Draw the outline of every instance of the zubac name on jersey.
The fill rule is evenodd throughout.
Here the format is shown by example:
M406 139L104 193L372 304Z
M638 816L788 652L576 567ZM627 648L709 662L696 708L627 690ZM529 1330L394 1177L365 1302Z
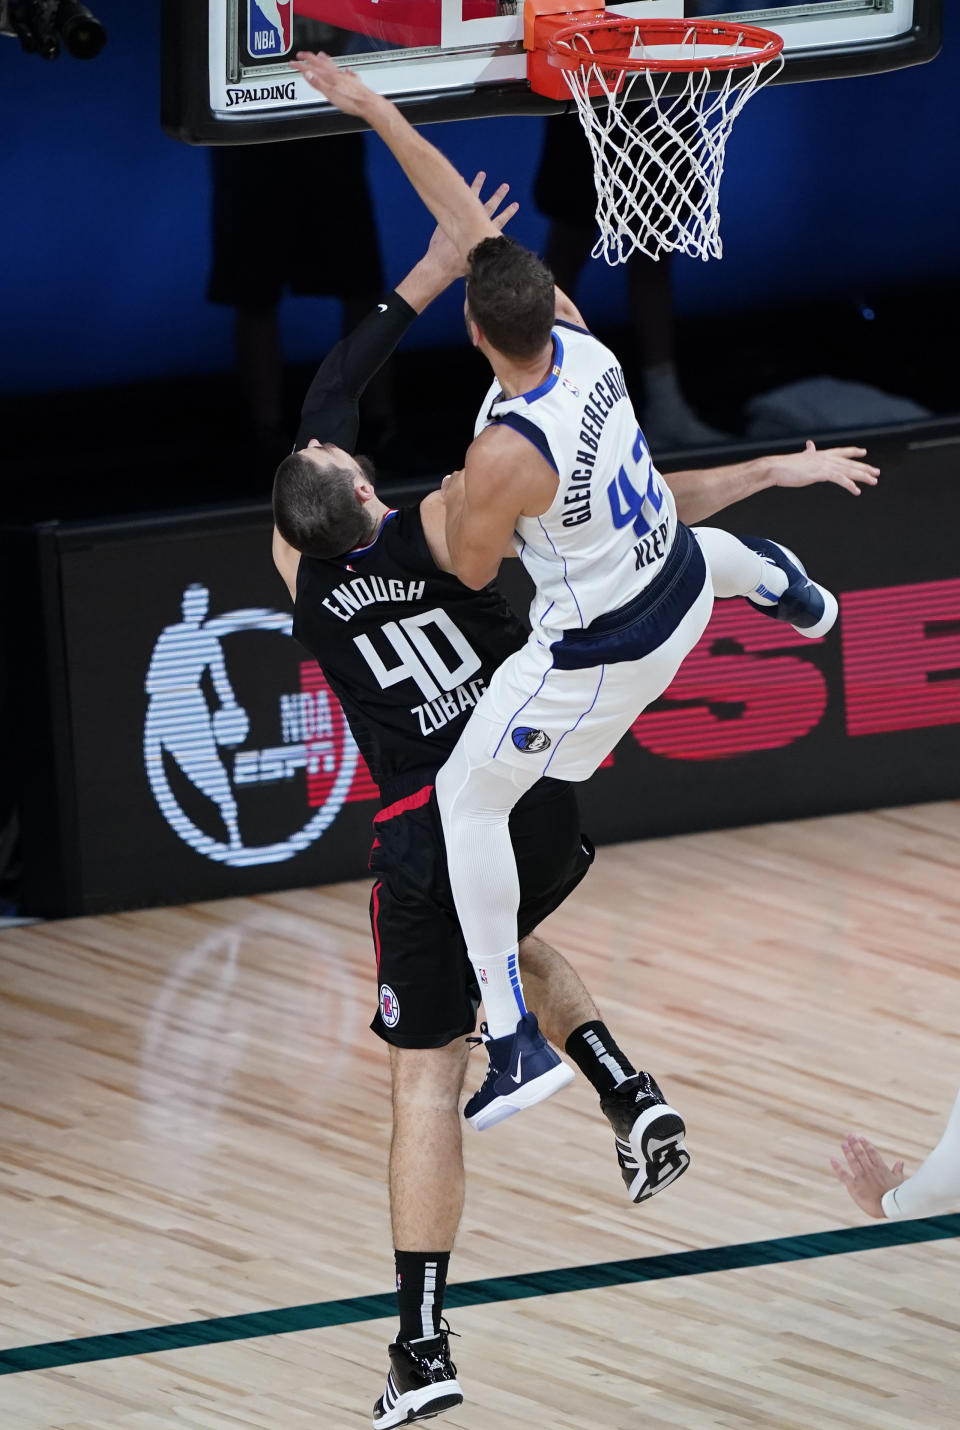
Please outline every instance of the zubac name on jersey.
M293 634L318 662L342 706L357 744L379 786L410 771L443 764L497 667L525 642L524 630L493 586L477 593L434 565L417 506L389 512L374 542L333 562L302 556L298 571Z

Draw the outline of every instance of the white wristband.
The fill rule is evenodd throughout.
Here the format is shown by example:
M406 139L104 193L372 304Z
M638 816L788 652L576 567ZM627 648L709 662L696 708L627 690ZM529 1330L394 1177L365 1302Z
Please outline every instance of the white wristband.
M899 1207L896 1197L897 1188L893 1188L884 1194L882 1198L881 1205L884 1216L889 1219L895 1219L902 1218L905 1214Z

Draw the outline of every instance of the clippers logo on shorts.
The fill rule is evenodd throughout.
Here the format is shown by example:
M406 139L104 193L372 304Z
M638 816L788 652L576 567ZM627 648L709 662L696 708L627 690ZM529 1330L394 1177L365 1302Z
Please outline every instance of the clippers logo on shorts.
M359 756L341 708L314 663L304 663L293 639L291 615L260 608L247 608L209 617L210 591L196 582L181 594L182 619L159 632L144 683L148 701L144 730L144 760L149 783L160 812L177 836L207 859L238 868L282 862L304 851L334 822L351 790ZM264 809L262 790L272 785L270 811Z
M526 753L534 753L544 751L550 747L551 743L550 737L543 731L529 727L515 727L510 734L516 749Z
M399 1021L400 1013L398 1000L392 989L387 985L382 985L380 989L380 1010L381 1018L385 1026L389 1028L395 1027Z
M292 47L292 0L247 0L247 48L251 57L280 58L289 54Z

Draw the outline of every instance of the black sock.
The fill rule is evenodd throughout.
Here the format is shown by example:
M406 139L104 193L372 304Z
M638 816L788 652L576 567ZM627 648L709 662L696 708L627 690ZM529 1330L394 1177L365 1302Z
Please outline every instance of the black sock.
M439 1332L450 1252L409 1252L396 1250L397 1295L400 1318L400 1339L409 1341L432 1337Z
M582 1024L570 1034L565 1045L566 1051L601 1096L606 1095L628 1080L637 1076L636 1070L617 1044L604 1023L599 1020Z

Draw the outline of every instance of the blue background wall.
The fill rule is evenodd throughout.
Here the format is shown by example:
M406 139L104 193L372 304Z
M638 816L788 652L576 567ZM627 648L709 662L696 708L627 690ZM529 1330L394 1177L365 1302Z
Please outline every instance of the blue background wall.
M209 243L209 155L168 140L159 129L159 0L99 0L94 9L109 29L109 45L97 60L83 65L66 57L50 65L24 54L13 40L0 41L0 392L26 392L229 369L233 365L229 312L204 303ZM721 311L837 293L865 296L887 285L960 276L960 185L957 180L960 25L954 6L947 6L946 47L934 64L888 76L768 90L740 118L729 153L723 207L726 256L721 264L681 260L675 269L679 312ZM429 134L466 174L482 166L511 181L524 206L513 232L536 247L545 229L528 196L541 142L541 122L504 119L431 127ZM418 255L430 226L381 145L369 143L369 174L376 196L388 276L395 282ZM285 345L290 359L310 361L339 335L339 305L332 300L296 299L284 304ZM623 275L595 263L577 296L595 322L613 321L622 305ZM423 346L457 340L462 330L459 301L451 294L417 326L415 341Z

